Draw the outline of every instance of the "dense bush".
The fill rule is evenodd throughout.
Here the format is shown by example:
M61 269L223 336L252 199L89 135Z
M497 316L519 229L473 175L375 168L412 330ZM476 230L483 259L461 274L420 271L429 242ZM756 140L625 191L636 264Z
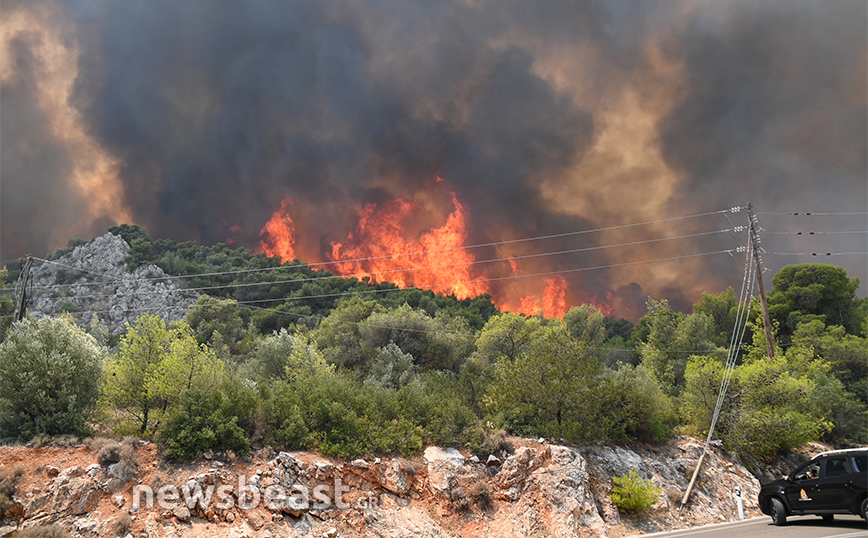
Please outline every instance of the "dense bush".
M220 390L216 390L205 392L197 389L193 389L184 393L178 406L169 414L158 438L167 458L176 461L190 461L203 452L213 449L229 449L240 455L246 453L251 445L244 431L239 425L239 418L228 400Z
M273 384L272 391L263 402L265 423L274 443L289 448L314 448L327 455L348 458L375 453L416 453L423 447L424 430L401 415L396 392L386 389L365 385L353 376L346 373L323 371L309 377L278 381Z
M612 477L613 483L611 494L611 501L621 510L634 513L645 511L654 505L662 493L662 489L654 486L652 482L639 476L635 468L631 468L626 475Z
M43 318L37 321L25 320L16 324L7 338L0 346L0 436L22 439L29 439L37 435L88 434L98 398L102 368L103 351L93 338L64 318Z

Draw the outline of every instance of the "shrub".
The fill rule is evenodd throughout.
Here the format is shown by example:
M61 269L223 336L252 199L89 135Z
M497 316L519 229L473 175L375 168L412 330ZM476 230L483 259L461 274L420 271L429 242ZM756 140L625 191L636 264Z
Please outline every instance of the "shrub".
M329 456L351 458L373 453L416 453L422 449L424 432L412 417L404 416L399 402L398 393L392 390L365 385L351 374L326 370L308 376L274 382L263 399L263 416L268 439L281 447L290 448L314 448Z
M201 453L210 449L229 449L239 453L246 453L249 449L250 443L244 431L238 424L238 416L234 415L232 407L226 405L227 401L222 392L218 390L206 393L193 389L184 394L180 404L169 417L160 431L159 440L164 449L164 453L167 458L178 461L190 461Z
M126 513L124 513L119 516L113 520L112 525L112 530L115 536L125 536L129 531L132 525L132 519L130 515Z
M98 450L97 457L97 461L100 465L105 466L117 463L121 460L121 445L117 443L109 443Z
M492 500L489 487L484 481L477 481L468 487L467 492L468 495L480 510L486 511L492 507Z
M491 430L483 430L477 427L471 437L470 442L472 453L484 461L490 453L504 460L512 452L514 448L513 444L510 440L509 436L503 429Z
M7 510L14 504L13 498L16 492L16 487L15 482L12 476L6 476L0 479L0 518L1 520Z
M13 467L0 467L0 480L3 480L7 478L15 479L19 477L23 476L26 471L26 467L23 465L18 465Z
M39 435L86 434L89 430L89 421L93 415L99 393L103 352L94 339L65 319L47 317L36 321L26 320L15 324L13 330L0 346L0 436L27 439Z
M663 489L654 486L650 480L642 479L638 474L635 468L631 468L628 474L621 476L617 476L613 477L614 486L612 487L611 500L619 509L628 512L641 512L646 510L653 506L661 494Z

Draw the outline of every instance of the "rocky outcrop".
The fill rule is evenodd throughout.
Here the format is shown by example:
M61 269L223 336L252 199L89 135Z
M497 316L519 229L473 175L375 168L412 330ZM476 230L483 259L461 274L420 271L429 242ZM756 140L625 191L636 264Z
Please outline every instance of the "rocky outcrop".
M194 291L185 290L178 280L168 276L156 265L143 265L130 272L123 260L130 246L119 236L108 233L76 248L59 258L37 266L33 271L33 303L27 308L30 315L38 317L69 312L80 326L90 328L94 314L108 329L110 334L117 335L123 333L125 323L134 321L137 316L145 312L155 314L168 321L182 320L189 306L195 303L200 295Z
M307 452L273 452L265 460L225 463L214 457L192 466L167 466L157 461L154 445L144 444L139 448L138 463L121 469L78 460L78 464L63 468L40 466L41 480L24 485L17 494L24 509L23 526L59 523L81 538L113 534L124 518L134 537L163 538L191 535L261 538L268 536L306 537L367 536L430 538L484 536L594 537L656 531L734 519L736 506L731 495L736 486L741 487L748 516L759 515L755 502L759 484L735 459L716 448L709 453L689 504L682 508L678 504L703 448L695 439L682 438L659 447L601 447L575 448L541 441L517 440L515 452L502 458L502 464L467 457L454 448L428 447L419 459L377 458L340 462ZM620 514L609 500L613 476L628 474L632 468L664 491L651 511L639 517ZM141 452L150 450L150 459L142 460Z

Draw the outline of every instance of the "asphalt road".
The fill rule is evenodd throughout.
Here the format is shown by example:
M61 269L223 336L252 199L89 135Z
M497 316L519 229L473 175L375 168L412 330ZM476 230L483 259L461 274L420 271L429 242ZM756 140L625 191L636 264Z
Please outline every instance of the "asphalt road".
M833 538L868 538L868 528L865 521L856 516L836 515L834 521L826 524L819 516L799 516L788 518L787 525L778 527L773 525L770 517L755 518L743 521L711 525L690 529L668 532L640 535L644 538L673 538L677 537L706 538L817 538L825 537Z

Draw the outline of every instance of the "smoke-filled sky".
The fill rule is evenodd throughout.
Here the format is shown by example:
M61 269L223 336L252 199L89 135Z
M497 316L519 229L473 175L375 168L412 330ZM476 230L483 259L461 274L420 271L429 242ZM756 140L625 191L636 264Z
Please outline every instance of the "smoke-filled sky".
M868 12L865 0L598 2L499 0L353 0L326 2L205 0L129 2L120 0L2 1L0 5L0 222L2 263L29 253L40 256L76 237L90 239L118 222L139 223L154 238L224 242L260 250L260 231L289 195L298 257L306 261L327 261L332 242L353 235L366 204L414 200L419 210L405 232L410 235L443 225L456 208L451 192L466 211L466 245L603 228L713 212L752 202L764 230L765 263L772 272L790 263L820 262L838 265L868 282ZM593 300L635 320L649 294L687 310L703 290L714 293L741 285L743 254L694 255L734 248L747 237L739 231L611 248L615 244L723 230L747 223L744 211L472 250L476 260L587 248L570 254L519 259L520 274L565 271L568 303ZM494 294L542 293L529 277L521 289L501 281L489 284ZM506 276L510 266L479 264L475 276ZM859 213L855 215L787 216L791 212ZM779 232L858 232L800 236ZM824 257L772 253L843 253ZM633 263L637 261L682 256L669 262Z

